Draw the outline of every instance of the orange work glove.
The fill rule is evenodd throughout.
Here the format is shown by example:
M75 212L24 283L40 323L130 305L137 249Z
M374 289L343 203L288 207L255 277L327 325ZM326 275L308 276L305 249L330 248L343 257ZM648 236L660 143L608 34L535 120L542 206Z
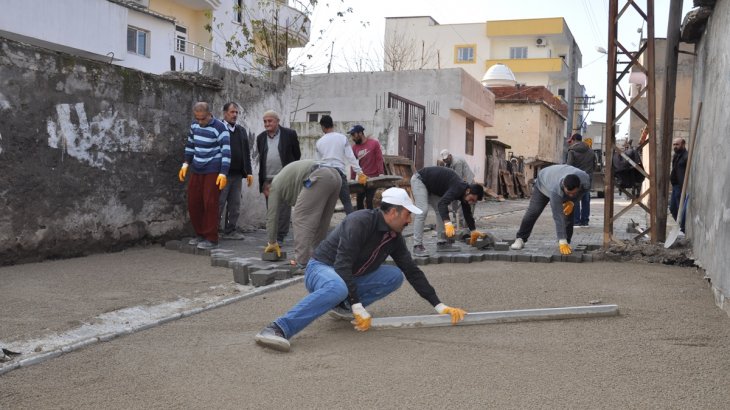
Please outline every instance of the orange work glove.
M352 311L354 316L354 320L351 323L355 325L355 329L359 331L366 331L370 328L371 324L371 317L369 313L365 309L361 303L357 303L352 305Z
M435 307L436 311L440 314L449 314L451 317L451 323L456 324L463 319L467 312L462 309L448 306L442 303L440 303Z
M188 165L188 163L183 163L179 171L178 177L179 177L180 182L184 182L186 176Z
M251 187L253 183L253 176L251 175L247 175L246 177L247 183L247 187Z
M225 187L227 183L227 179L226 175L222 174L219 174L216 180L216 185L218 186L219 190L223 190Z

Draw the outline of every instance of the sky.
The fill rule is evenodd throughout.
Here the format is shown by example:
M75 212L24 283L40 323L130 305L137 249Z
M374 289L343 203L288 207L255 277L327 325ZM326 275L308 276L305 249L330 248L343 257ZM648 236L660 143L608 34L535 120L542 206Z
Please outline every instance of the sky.
M497 20L554 17L563 17L577 42L583 56L582 67L579 71L579 80L586 88L587 95L596 97L594 101L602 100L587 117L587 121L605 121L606 98L607 56L598 52L597 47L608 48L608 14L609 0L383 0L320 0L312 15L310 43L305 48L294 50L290 62L296 73L326 73L329 65L331 72L382 70L382 54L385 23L385 17L412 16L430 16L441 24L474 23ZM619 40L631 51L638 49L643 19L631 8L619 21ZM669 10L669 0L655 0L655 37L665 37ZM692 7L692 0L683 0L683 17ZM646 11L646 0L636 0L642 9ZM626 4L626 0L618 0L619 10ZM337 17L337 12L344 12L344 17Z

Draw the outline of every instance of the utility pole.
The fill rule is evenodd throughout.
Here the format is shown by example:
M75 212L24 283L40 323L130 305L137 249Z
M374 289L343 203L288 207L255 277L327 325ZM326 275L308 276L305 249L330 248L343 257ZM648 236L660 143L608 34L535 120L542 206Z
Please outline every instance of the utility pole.
M330 57L327 68L327 73L329 74L331 71L331 67L333 56L333 54L334 40L331 45Z
M668 199L668 187L671 157L671 147L673 136L674 112L678 58L682 6L683 0L671 0L668 20L665 57L664 99L661 116L662 120L661 137L657 141L657 169L656 173L657 189L657 241L664 242L666 238L666 228Z

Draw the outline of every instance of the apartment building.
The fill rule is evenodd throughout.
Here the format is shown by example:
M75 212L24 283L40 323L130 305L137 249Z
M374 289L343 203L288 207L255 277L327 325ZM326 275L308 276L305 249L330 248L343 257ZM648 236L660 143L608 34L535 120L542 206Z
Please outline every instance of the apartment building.
M55 1L33 0L3 0L3 11L0 15L0 36L67 53L156 74L172 71L185 71L200 72L208 64L214 63L224 67L254 74L269 71L286 65L288 48L303 47L309 40L310 22L305 13L287 4L286 0L274 0L263 3L256 0L73 0Z
M574 101L576 96L582 96L581 87L578 81L578 71L582 65L582 54L566 22L562 17L512 20L495 20L478 23L456 24L440 24L430 16L392 17L386 19L385 40L385 70L460 67L480 81L489 68L500 63L509 67L515 76L517 83L527 86L543 86L555 95L560 96L568 106L565 136L582 123L582 119L574 115Z

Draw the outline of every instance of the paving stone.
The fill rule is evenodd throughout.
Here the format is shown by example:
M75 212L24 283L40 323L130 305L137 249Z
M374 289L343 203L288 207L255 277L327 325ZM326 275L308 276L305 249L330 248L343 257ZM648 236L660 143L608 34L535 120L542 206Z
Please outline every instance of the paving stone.
M180 240L170 240L165 243L165 248L169 250L180 250L182 243Z
M494 245L494 249L497 251L505 251L509 250L509 248L510 244L507 242L496 242Z
M452 256L452 263L469 263L471 262L468 254L457 254Z
M569 255L565 255L566 262L577 263L583 262L582 261L582 256L583 254L578 252L574 252Z
M231 258L230 256L212 256L211 259L211 266L218 267L229 267L229 263Z
M584 262L593 262L593 255L589 253L584 253L582 256L583 263Z
M439 255L440 260L441 258L441 263L452 263L452 261L453 255Z
M249 273L249 277L251 285L258 287L268 285L272 283L276 280L276 272L272 270L260 270Z
M242 285L249 285L249 277L247 268L247 264L239 262L234 262L232 267L233 273L234 282L238 283Z
M194 252L197 256L198 255L210 256L211 249L200 249L196 246L194 250Z
M487 237L486 237L476 241L473 246L478 249L483 249L491 247L493 247L494 243L495 242L491 239Z
M178 251L180 251L187 254L196 254L196 251L197 249L195 245L182 244Z
M502 261L512 261L512 259L513 255L506 253L499 253L501 254L497 254L497 260Z
M421 266L428 265L430 261L429 262L430 257L422 256L416 256L418 257L414 257L413 259L417 266Z
M479 253L480 254L473 254L469 255L470 262L481 262L483 259L483 254Z
M566 262L566 260L565 255L559 254L561 253L557 253L552 255L552 260L556 262Z
M438 264L442 263L442 257L440 256L429 256L429 264Z
M490 261L497 260L497 254L493 253L483 253L482 256L482 261Z
M533 262L542 263L548 263L552 262L552 260L550 256L542 255L533 255L532 260Z
M275 271L274 269L275 275L275 279L278 280L282 280L289 279L293 277L292 270L290 269L276 269Z
M275 252L262 252L261 255L261 260L266 261L275 261L286 260L287 258L287 253L283 251L282 250L280 258L279 258Z
M532 258L532 255L523 253L520 253L515 255L515 259L514 260L518 262L531 262Z

